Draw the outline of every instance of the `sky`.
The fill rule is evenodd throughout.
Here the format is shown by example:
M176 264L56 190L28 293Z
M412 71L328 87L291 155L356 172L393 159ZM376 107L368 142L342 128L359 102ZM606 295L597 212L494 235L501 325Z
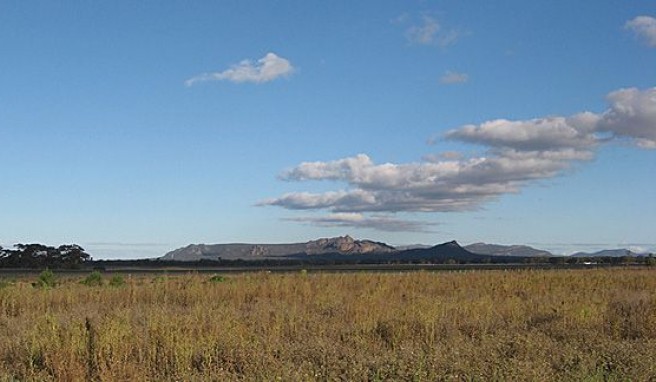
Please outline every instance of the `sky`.
M436 244L448 241L530 245L562 254L612 247L656 252L656 1L358 1L10 1L0 1L0 244L7 248L16 243L80 244L95 258L149 258L191 243L282 243L345 235L394 244Z

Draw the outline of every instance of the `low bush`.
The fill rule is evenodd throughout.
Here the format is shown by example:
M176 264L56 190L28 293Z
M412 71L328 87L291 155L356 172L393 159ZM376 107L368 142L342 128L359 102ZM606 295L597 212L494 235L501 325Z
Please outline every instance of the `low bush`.
M54 288L57 284L56 278L54 274L50 269L45 269L47 270L42 271L39 276L36 282L32 284L34 287L39 288L47 289Z
M102 286L104 282L101 273L98 271L93 271L93 272L84 279L83 279L81 283L87 286Z
M220 283L226 281L226 279L224 276L218 275L214 275L208 280L212 283Z
M120 287L124 285L125 285L125 281L123 277L119 275L115 275L110 279L109 284L110 286L115 287Z

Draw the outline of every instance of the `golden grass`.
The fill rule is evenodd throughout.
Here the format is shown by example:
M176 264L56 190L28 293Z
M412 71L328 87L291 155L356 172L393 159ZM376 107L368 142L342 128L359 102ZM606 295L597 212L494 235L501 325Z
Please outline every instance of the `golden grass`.
M24 380L95 381L137 380L141 381L270 380L296 381L321 380L375 381L390 380L442 381L479 380L511 380L560 381L653 380L656 376L656 269L609 270L543 271L477 271L463 272L246 274L226 277L225 282L211 282L208 275L127 278L124 287L87 287L78 282L83 278L62 280L55 289L32 288L32 278L0 283L0 381Z

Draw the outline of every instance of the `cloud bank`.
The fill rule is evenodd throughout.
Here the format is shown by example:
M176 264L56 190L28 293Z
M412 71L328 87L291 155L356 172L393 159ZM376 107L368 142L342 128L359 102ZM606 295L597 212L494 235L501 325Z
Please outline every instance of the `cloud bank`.
M186 86L191 86L201 82L214 81L228 81L236 83L248 82L255 83L263 83L271 81L281 77L289 76L295 70L290 61L270 52L260 59L255 62L248 60L244 60L237 64L232 66L224 71L200 74L185 81Z
M652 47L656 47L656 18L649 16L638 16L633 19L625 23L625 28L633 31L636 36L644 41L648 46Z
M517 193L528 184L558 176L577 163L593 159L596 151L601 145L618 140L628 141L643 149L656 149L656 87L644 90L629 88L611 92L607 97L609 107L602 113L584 112L570 116L557 116L515 121L500 119L464 126L445 132L443 139L481 145L486 148L485 155L474 157L454 155L430 155L415 163L376 163L366 154L329 161L304 162L280 174L280 179L292 182L314 180L339 182L348 186L338 190L319 193L294 192L259 202L264 206L278 206L290 210L321 210L330 212L329 217L291 219L315 224L366 227L381 230L399 230L404 226L392 220L384 221L369 218L363 214L392 214L402 212L454 212L475 210L505 194ZM407 226L408 231L415 231L422 226Z

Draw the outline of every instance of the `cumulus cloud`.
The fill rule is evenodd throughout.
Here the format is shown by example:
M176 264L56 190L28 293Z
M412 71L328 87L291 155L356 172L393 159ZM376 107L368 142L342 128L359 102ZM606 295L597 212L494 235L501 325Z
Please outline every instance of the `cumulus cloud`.
M610 133L615 138L627 138L635 142L637 146L644 148L656 148L656 88L641 90L633 87L612 92L606 97L610 107L603 113L584 112L568 117L558 116L517 121L499 119L485 122L479 125L468 125L446 132L445 138L484 145L495 148L509 148L519 150L531 150L548 151L567 149L572 149L583 152L589 152L608 139L603 137L603 133Z
M445 134L446 139L452 139L494 147L510 148L520 150L559 150L565 148L588 150L594 147L598 142L594 129L600 118L599 116L592 113L581 113L571 117L552 117L518 121L512 121L504 119L499 119L485 122L479 125L466 125L450 131Z
M277 206L292 210L323 210L333 214L358 214L341 216L362 216L357 226L376 227L375 221L364 215L368 213L387 214L402 212L449 212L475 210L505 194L516 193L528 184L558 176L577 163L593 159L595 152L601 145L617 139L627 139L644 149L656 148L656 88L642 90L632 88L616 90L607 96L609 108L601 113L584 112L567 117L557 116L516 121L498 119L475 125L465 125L447 132L442 136L446 139L482 145L486 148L485 155L470 157L451 152L440 155L425 156L423 160L411 163L376 163L366 154L329 161L304 162L281 173L280 180L297 182L310 180L340 182L348 185L345 189L320 193L294 192L260 202L264 206ZM323 218L302 218L308 222L328 222Z
M552 177L569 167L571 161L591 159L588 155L571 150L564 150L551 152L503 150L490 157L479 157L466 159L402 164L376 164L365 154L330 162L306 162L282 174L282 179L290 181L315 180L343 181L350 185L352 189L320 193L289 193L277 198L264 201L261 205L273 205L295 210L324 209L335 212L444 212L476 210L484 203L504 194L518 192L527 181Z
M633 19L625 23L625 28L633 31L636 36L644 41L648 46L652 47L656 47L656 18L649 16L638 16Z
M443 84L448 84L446 85L464 83L468 82L469 78L468 74L449 71L448 71L443 75L441 76L440 81Z
M286 220L324 227L346 227L370 229L389 232L433 232L426 228L437 224L410 220L398 219L388 215L378 215L367 217L359 213L333 213L325 216L314 217L310 216L289 218L285 219Z
M338 211L352 211L359 210L358 206L375 203L373 195L363 190L342 190L338 191L332 191L321 193L298 192L288 193L277 198L267 199L257 204L261 206L268 205L274 205L284 207L288 209L297 210L330 209ZM341 208L336 208L336 206L341 206Z
M256 83L265 83L291 74L295 69L288 60L270 52L260 59L255 62L251 60L244 60L237 64L232 66L224 71L200 74L185 81L185 86L191 86L197 83L209 81L223 81L225 80L237 83L247 82Z
M656 149L656 87L642 91L635 88L629 88L627 89L621 89L610 93L607 97L607 99L611 106L602 116L597 126L598 130L612 133L617 137L623 137L631 139L640 147L647 149Z
M460 37L460 33L454 29L446 29L438 22L436 18L428 14L424 14L419 22L417 22L407 28L405 34L406 39L412 44L427 45L437 45L441 47L446 47L455 44ZM407 23L411 18L409 15L405 14L396 20L397 23Z

